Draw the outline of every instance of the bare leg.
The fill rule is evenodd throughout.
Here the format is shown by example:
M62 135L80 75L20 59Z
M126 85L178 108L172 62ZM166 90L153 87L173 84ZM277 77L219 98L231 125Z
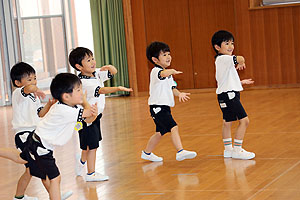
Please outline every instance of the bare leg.
M49 195L51 200L61 200L61 196L60 187L61 176L59 174L59 176L55 178L50 180L50 186Z
M227 122L224 120L223 119L223 124L222 133L223 139L231 138L231 130L232 122Z
M235 139L242 140L243 140L246 130L249 124L249 119L250 118L246 117L244 118L240 120L239 119L239 124L236 130L235 135Z
M11 148L0 148L0 157L2 157L13 161L20 164L24 164L28 162L24 160L20 157L20 153L17 149Z
M26 168L25 172L23 174L20 178L17 185L16 196L23 196L28 185L30 181L32 176L30 174L29 168Z
M88 150L87 155L87 165L88 173L96 172L95 171L96 157L96 153L97 149L91 149L93 150Z
M145 152L148 153L152 152L161 139L162 136L161 136L160 132L156 132L156 133L152 135L148 142L146 147Z
M173 144L177 151L182 150L180 149L184 149L183 148L181 140L179 133L178 126L176 126L172 128L171 131L171 136Z
M87 146L87 150L82 150L81 157L81 161L86 162L87 160L88 152L89 150Z
M41 179L42 182L44 186L48 193L49 193L50 189L50 181L47 175L46 179Z

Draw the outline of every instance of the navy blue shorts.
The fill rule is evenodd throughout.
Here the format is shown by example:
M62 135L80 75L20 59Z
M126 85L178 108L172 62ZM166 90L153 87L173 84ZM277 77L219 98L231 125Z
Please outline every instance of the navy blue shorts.
M224 92L222 93L217 95L219 106L222 111L223 115L223 119L227 122L229 122L239 120L244 118L247 117L247 114L244 109L240 101L240 92L232 91L230 92Z
M162 136L168 132L171 132L171 129L176 126L177 126L177 124L173 118L171 114L171 110L169 106L163 105L150 105L150 110L151 116L153 119L156 125L156 132L160 132Z
M83 150L87 150L87 148L88 146L90 150L95 149L97 149L99 146L99 141L103 140L102 139L101 131L100 126L100 120L102 116L102 114L100 113L95 120L91 125L87 126L87 123L83 121L83 128L77 132L79 132L80 146L80 148Z
M53 156L53 151L46 149L42 144L40 140L37 135L33 132L30 132L30 133L25 143L22 153L20 154L21 158L29 162L26 164L29 168L30 172L31 175L42 179L46 179L47 175L50 180L55 178L60 175L59 169L58 168L55 162L55 158ZM17 134L19 139L20 139L21 134Z

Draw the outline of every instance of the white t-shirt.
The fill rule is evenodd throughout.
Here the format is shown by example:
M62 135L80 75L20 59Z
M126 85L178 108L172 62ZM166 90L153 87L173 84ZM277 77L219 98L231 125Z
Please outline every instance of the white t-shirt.
M33 131L40 120L38 113L43 106L40 101L39 98L35 98L34 94L30 93L31 94L25 94L24 91L24 87L20 88L16 88L13 92L12 97L12 105L13 113L12 126L16 133L24 131Z
M177 85L173 78L171 74L169 77L161 77L160 74L162 70L164 69L159 66L155 65L150 74L150 90L149 92L150 96L148 100L148 105L166 105L172 107L175 105L173 92L172 89L177 87Z
M83 93L87 92L87 101L88 101L90 105L94 104L97 102L98 111L98 115L103 112L105 105L105 94L100 94L98 93L100 88L103 87L104 87L104 82L112 78L114 76L112 75L111 75L109 71L100 71L100 69L96 69L95 73L94 71L94 76L96 77L91 77L79 74L78 77L81 79L82 83Z
M45 116L41 119L36 128L35 133L40 137L41 141L45 148L52 150L54 150L55 146L61 146L67 143L71 138L73 134L79 134L75 128L78 124L76 123L82 121L83 110L81 106L72 107L62 103L58 102L52 105L50 109Z
M235 67L234 60L235 56L225 55L218 55L215 61L216 70L216 74L217 88L216 93L219 94L223 92L234 91L242 91L243 89L239 76Z

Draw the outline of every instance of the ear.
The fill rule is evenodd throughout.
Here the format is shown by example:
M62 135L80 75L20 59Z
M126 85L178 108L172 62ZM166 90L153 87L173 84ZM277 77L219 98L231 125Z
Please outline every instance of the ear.
M78 64L75 64L75 67L79 70L83 69L82 68L82 66Z
M156 57L152 57L152 61L155 63L157 63L159 61Z
M20 81L19 80L15 80L14 83L17 87L21 87L22 85Z
M63 93L62 95L62 99L63 103L67 103L69 101L70 97L71 97L69 93Z
M214 45L214 48L218 51L219 51L221 47L217 45Z

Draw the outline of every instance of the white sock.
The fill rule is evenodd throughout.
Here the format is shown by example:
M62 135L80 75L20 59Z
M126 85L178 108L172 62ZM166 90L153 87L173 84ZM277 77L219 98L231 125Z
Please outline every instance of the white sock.
M223 142L225 150L231 151L232 149L232 138L225 138L227 139L223 139Z
M234 139L234 148L238 150L241 150L242 148L242 146L243 140Z

